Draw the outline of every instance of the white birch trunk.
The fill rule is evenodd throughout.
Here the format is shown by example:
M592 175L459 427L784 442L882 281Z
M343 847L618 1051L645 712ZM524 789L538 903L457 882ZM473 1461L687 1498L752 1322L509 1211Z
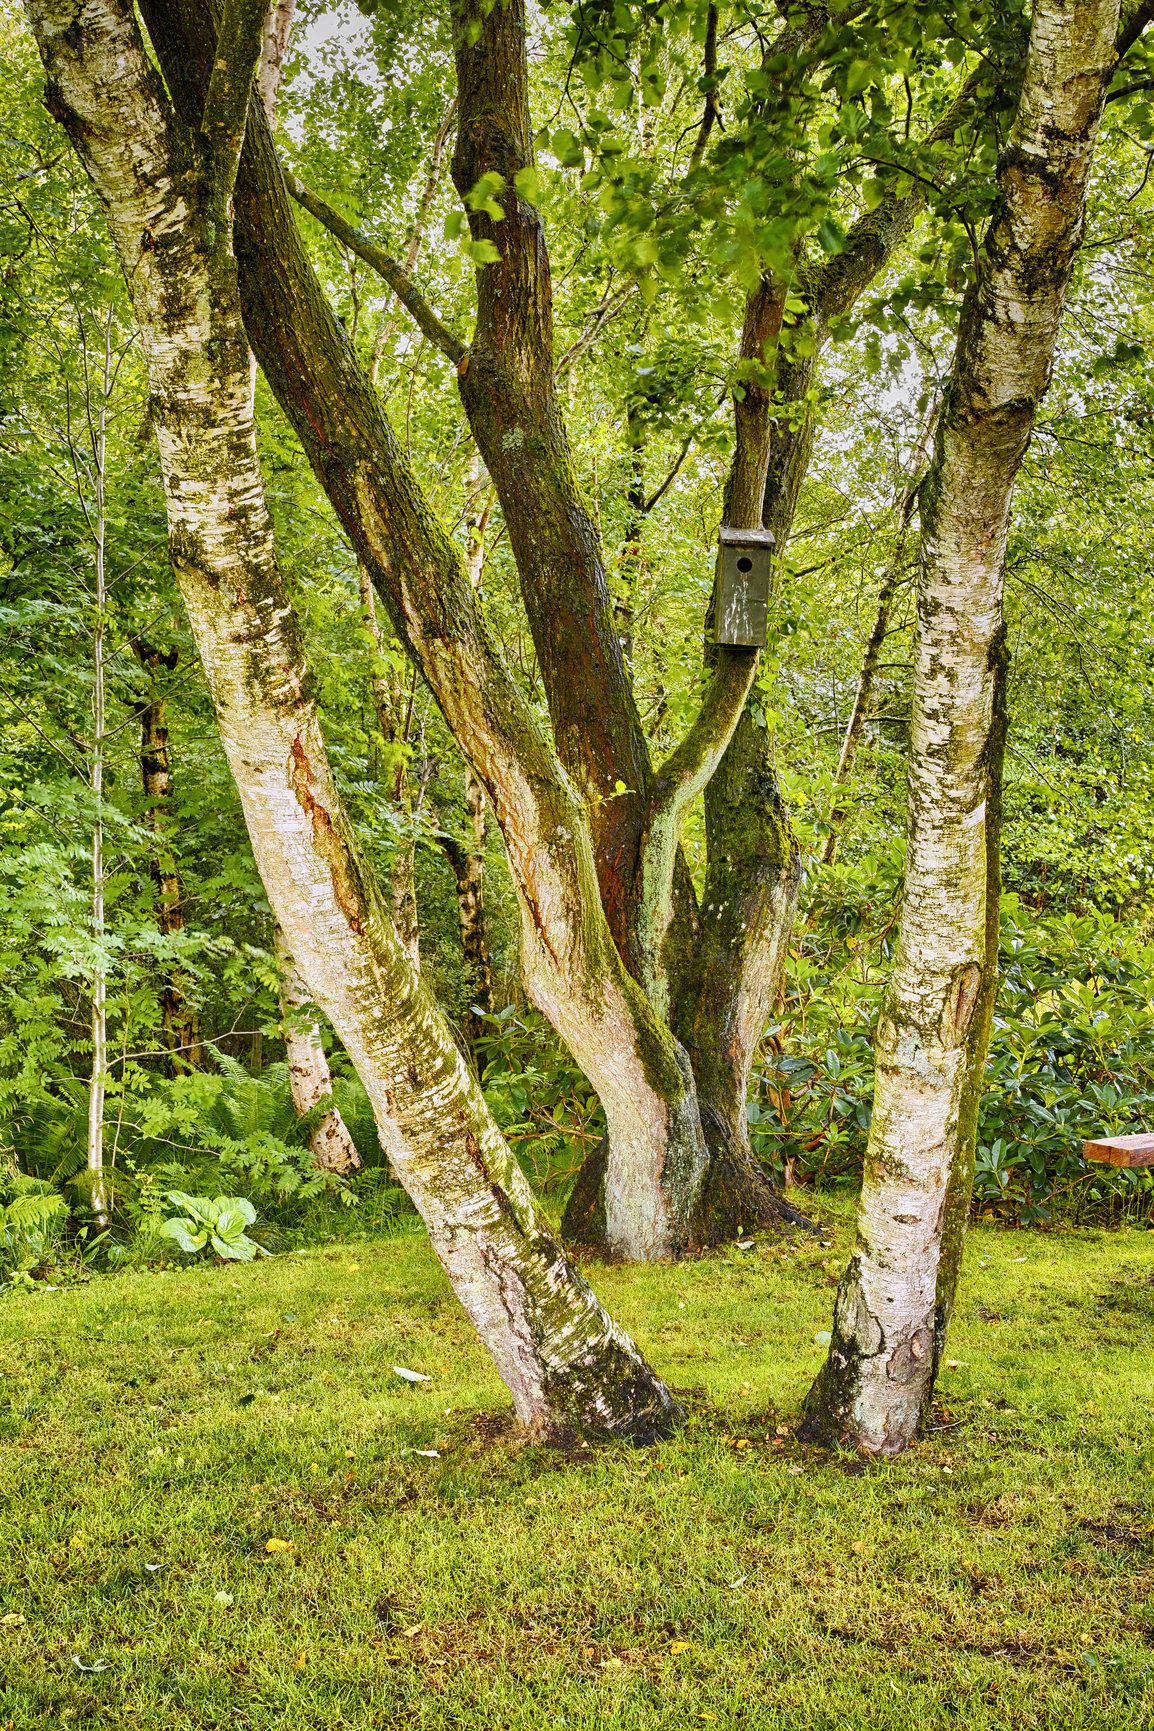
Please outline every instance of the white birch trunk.
M307 987L296 968L279 925L275 933L275 948L281 972L280 996L290 1089L297 1117L306 1116L332 1096L332 1079L318 1023L301 1012L313 1001ZM309 1143L318 1169L343 1176L361 1165L356 1146L338 1108L332 1103L313 1129Z
M95 617L93 636L93 749L91 783L95 807L92 844L92 932L97 949L92 990L92 1065L89 1088L87 1127L87 1166L91 1188L91 1204L97 1225L103 1229L110 1225L112 1200L104 1166L104 1114L108 1067L107 1042L107 983L103 952L105 924L102 799L106 724L105 691L106 572L105 568L107 425L108 400L112 383L112 309L106 319L100 402L92 442L93 476L95 487L94 509L90 520L94 539Z
M86 0L78 15L71 0L28 0L34 30L49 77L48 103L68 131L105 205L139 324L150 377L169 517L170 546L268 898L314 999L338 1032L372 1100L382 1144L425 1221L436 1252L511 1392L519 1418L546 1436L581 1429L642 1437L667 1429L677 1412L670 1396L567 1261L538 1215L530 1191L442 1017L404 952L340 805L325 753L296 620L281 583L256 453L245 337L240 314L227 212L235 166L222 155L229 138L239 154L235 94L246 104L260 48L242 1L225 17L199 145L172 116L163 84L147 57L129 0Z
M932 1393L939 1262L948 1188L957 1162L973 1160L960 1126L966 1078L985 1063L985 1043L967 1039L975 1006L997 963L986 937L986 798L995 665L1001 630L1003 570L1013 483L1050 373L1104 95L1115 60L1119 0L1037 0L1020 108L998 171L1003 204L986 238L978 281L966 298L953 370L924 497L910 756L905 891L895 965L876 1037L876 1091L858 1223L858 1243L839 1290L829 1359L809 1398L812 1423L873 1453L895 1455L911 1442Z

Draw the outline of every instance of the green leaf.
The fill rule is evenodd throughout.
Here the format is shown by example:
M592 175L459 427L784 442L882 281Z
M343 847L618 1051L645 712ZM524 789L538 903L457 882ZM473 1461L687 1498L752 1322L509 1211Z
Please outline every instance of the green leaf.
M540 201L540 178L538 169L530 164L516 173L513 180L513 185L518 198L529 204L536 206Z
M248 1262L252 1261L258 1253L260 1247L242 1233L231 1236L223 1236L214 1232L211 1236L212 1245L217 1254L224 1259Z
M186 1221L176 1218L170 1218L159 1229L157 1236L173 1240L184 1253L191 1255L199 1253L207 1244L209 1235L206 1230L194 1235L190 1232Z

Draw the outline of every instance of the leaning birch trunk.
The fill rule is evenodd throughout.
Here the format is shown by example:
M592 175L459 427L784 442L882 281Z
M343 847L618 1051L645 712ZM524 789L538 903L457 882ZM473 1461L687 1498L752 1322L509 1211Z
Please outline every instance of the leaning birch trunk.
M60 0L29 0L28 10L48 77L47 104L66 129L105 206L140 330L149 376L168 507L170 547L268 898L315 1001L337 1029L372 1101L382 1144L425 1221L436 1252L512 1394L519 1418L544 1436L589 1431L646 1438L669 1428L677 1413L670 1395L569 1264L537 1214L531 1192L433 1001L404 953L343 812L326 758L297 622L279 574L256 452L248 363L231 242L231 199L263 24L263 0L230 4L220 29L199 137L173 114L164 85L147 54L130 0L86 0L80 13Z
M319 1026L312 1015L305 1013L312 998L291 957L281 927L276 927L275 946L281 977L280 995L290 1090L297 1117L305 1117L325 1101L331 1103L310 1134L310 1146L317 1168L341 1177L360 1166L359 1154L338 1108L331 1102L332 1080Z
M1013 484L1052 365L1067 284L1081 231L1084 198L1103 101L1114 62L1119 0L1036 0L1021 100L998 174L1001 202L985 241L978 276L964 303L953 371L923 500L908 811L906 883L895 966L876 1037L876 1093L858 1222L858 1242L839 1289L829 1358L808 1399L810 1425L876 1454L893 1455L909 1447L932 1394L942 1235L951 1190L954 1219L964 1216L953 1175L969 1170L977 1114L966 1103L984 1066L987 1036L975 1040L971 1026L997 965L996 926L987 923L987 803L999 731L994 702L1002 644L1003 568Z

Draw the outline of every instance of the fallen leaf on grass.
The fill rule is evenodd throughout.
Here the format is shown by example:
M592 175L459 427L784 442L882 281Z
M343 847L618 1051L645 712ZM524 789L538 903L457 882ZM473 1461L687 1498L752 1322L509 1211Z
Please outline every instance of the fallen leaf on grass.
M822 1330L815 1333L813 1337L813 1344L821 1346L830 1345L833 1336L829 1330Z
M283 1553L295 1549L295 1541L273 1537L266 1541L265 1550L269 1553Z
M407 1638L411 1638L422 1632L425 1626L423 1623L417 1623L401 1630L402 1637Z
M0 1627L13 1628L20 1627L25 1625L26 1619L23 1614L13 1612L0 1617Z
M860 1554L864 1548L864 1542L860 1540L852 1542L851 1551L856 1554Z
M675 1655L691 1650L691 1643L687 1641L674 1641L670 1643L670 1652Z
M216 1603L224 1607L231 1607L234 1602L233 1596L225 1590L220 1590L213 1596Z
M100 1658L90 1664L81 1659L78 1655L72 1653L71 1660L82 1673L98 1673L108 1669L108 1662Z
M432 1381L431 1377L394 1364L392 1368L396 1375L411 1383L417 1384Z
M614 1656L612 1656L601 1662L601 1670L619 1670L624 1668L622 1660Z

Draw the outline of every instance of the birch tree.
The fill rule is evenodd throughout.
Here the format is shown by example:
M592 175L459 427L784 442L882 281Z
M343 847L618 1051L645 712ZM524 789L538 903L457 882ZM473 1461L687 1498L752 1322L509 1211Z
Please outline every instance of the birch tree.
M927 1407L952 1308L972 1179L977 1106L988 1041L997 970L997 853L1005 655L1002 615L1003 572L1013 486L1049 376L1074 257L1102 108L1117 59L1119 0L1036 0L1021 97L998 169L999 205L986 233L968 294L923 500L904 896L894 970L876 1036L876 1088L855 1248L839 1288L829 1357L808 1401L812 1426L880 1455L907 1448Z
M256 452L248 345L241 320L232 243L232 199L265 22L264 0L233 0L211 45L203 110L192 126L175 112L127 0L87 0L79 12L54 0L30 0L29 15L48 78L47 103L67 132L104 206L141 334L168 508L170 548L270 904L312 995L337 1030L369 1093L383 1147L428 1226L433 1246L512 1394L518 1417L545 1437L582 1430L646 1437L667 1429L677 1413L670 1395L567 1262L537 1213L527 1182L499 1133L447 1026L405 954L340 803L325 754L297 621L280 577Z

